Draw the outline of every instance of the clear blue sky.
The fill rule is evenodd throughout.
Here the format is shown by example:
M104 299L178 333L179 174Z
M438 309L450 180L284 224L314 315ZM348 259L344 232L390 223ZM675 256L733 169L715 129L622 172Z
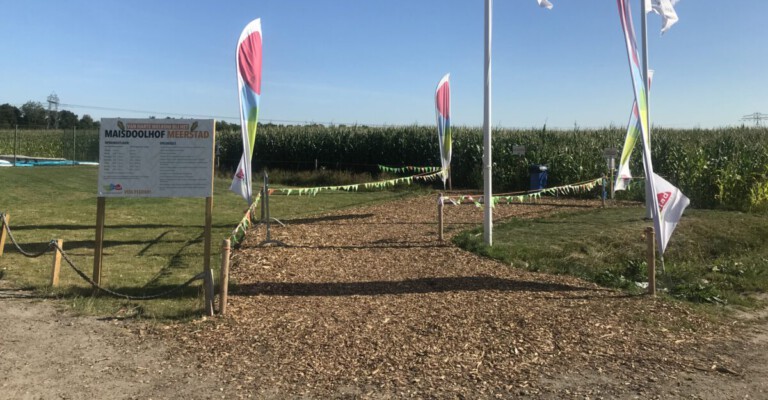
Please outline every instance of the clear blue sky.
M483 0L356 0L190 1L70 1L0 0L0 102L19 106L29 100L44 102L55 91L63 104L109 108L63 107L81 116L106 117L191 116L238 117L234 51L241 29L251 20L261 16L264 36L261 121L377 124L375 125L434 124L433 89L444 73L451 72L453 125L482 125L483 66ZM556 127L626 125L633 96L615 0L551 0L556 7L550 11L538 7L535 0L496 0L494 6L493 70L493 125L508 127ZM659 16L649 15L650 65L657 71L652 96L653 124L670 127L713 127L738 124L741 116L758 111L768 113L768 0L681 0L676 7L681 21L662 37ZM639 30L639 0L633 0L635 23Z

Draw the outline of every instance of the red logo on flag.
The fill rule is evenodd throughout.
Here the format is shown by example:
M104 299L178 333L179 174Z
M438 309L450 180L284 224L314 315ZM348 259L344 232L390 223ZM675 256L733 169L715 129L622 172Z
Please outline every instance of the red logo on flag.
M672 192L664 192L660 193L657 193L658 203L660 212L661 211L662 211L665 205L669 200L671 197Z
M242 180L243 178L244 180L244 171L242 169L238 169L237 174L236 172L236 177Z

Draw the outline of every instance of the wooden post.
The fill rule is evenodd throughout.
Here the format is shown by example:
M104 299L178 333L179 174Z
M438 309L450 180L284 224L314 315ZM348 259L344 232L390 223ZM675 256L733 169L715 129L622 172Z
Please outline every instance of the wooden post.
M105 197L97 197L97 214L94 255L94 262L92 279L97 285L101 285L101 278L103 255L104 226L105 224Z
M59 239L55 242L57 243L57 248L55 249L52 267L51 276L51 287L59 287L59 279L61 260L61 253L59 249L63 249L63 240Z
M222 241L220 280L219 315L226 315L228 296L228 281L230 258L231 246L229 238Z
M601 181L602 191L602 207L605 208L606 204L606 180L607 180L605 176L604 175Z
M208 316L212 316L214 311L214 291L213 274L211 270L210 260L211 256L211 230L212 222L213 198L210 196L206 198L205 222L204 235L204 269L203 269L205 280L205 303L204 307Z
M438 197L438 225L439 241L444 241L444 205L443 194L439 192Z
M645 231L646 235L647 251L647 258L648 280L648 292L651 296L656 297L655 265L655 236L653 227L647 227Z
M2 214L4 215L4 219L2 223L0 223L0 256L2 256L4 251L5 241L6 243L7 231L6 224L9 223L10 218L9 214Z

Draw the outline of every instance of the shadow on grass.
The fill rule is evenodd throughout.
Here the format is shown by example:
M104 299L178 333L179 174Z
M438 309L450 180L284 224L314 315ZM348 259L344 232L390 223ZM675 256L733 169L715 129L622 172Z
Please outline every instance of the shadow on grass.
M35 297L44 298L69 299L88 297L110 298L111 299L127 301L144 301L142 300L132 300L114 296L100 290L95 292L92 287L72 286L67 287L48 292L44 291L37 292ZM121 286L108 286L107 289L117 293L133 297L138 297L151 296L169 291L180 286L177 284L166 284L149 287ZM191 298L199 297L200 291L200 284L193 283L192 285L179 289L156 299L168 299Z
M202 239L199 238L191 240L163 240L159 242L157 238L146 240L106 240L102 243L104 249L118 246L145 245L141 252L146 252L148 248L159 243L165 244L174 243L183 243L185 248L191 243L201 243ZM69 252L73 250L90 249L94 249L95 245L95 240L80 240L66 241L65 239L63 248L65 252ZM38 252L47 249L49 245L49 241L45 242L33 242L20 244L23 249L28 252ZM16 252L16 248L11 244L6 244L4 251Z
M231 294L244 296L261 295L294 296L351 296L355 295L366 296L434 293L453 292L498 291L536 292L605 291L603 289L580 287L562 284L523 281L492 277L474 276L466 277L443 277L410 279L399 281L341 282L314 283L266 282L232 285Z

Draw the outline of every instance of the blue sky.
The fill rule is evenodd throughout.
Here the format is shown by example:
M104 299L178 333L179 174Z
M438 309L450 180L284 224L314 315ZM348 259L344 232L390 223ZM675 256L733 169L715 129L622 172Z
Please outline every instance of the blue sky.
M444 73L451 72L453 125L482 125L483 67L483 0L362 0L184 1L29 1L0 0L0 102L19 106L29 100L43 102L52 91L76 114L100 117L209 116L235 123L238 112L234 51L241 30L251 19L262 17L264 48L260 119L264 122L354 123L379 125L434 124L433 89ZM507 127L584 127L625 126L633 96L616 4L614 0L551 0L556 6L550 11L538 7L535 0L496 0L494 6L493 59L493 125ZM652 96L652 118L655 125L679 128L737 125L741 116L758 111L768 113L767 0L681 0L676 7L681 21L662 37L660 17L649 15L650 64L656 71ZM635 24L639 30L639 0L633 0Z

